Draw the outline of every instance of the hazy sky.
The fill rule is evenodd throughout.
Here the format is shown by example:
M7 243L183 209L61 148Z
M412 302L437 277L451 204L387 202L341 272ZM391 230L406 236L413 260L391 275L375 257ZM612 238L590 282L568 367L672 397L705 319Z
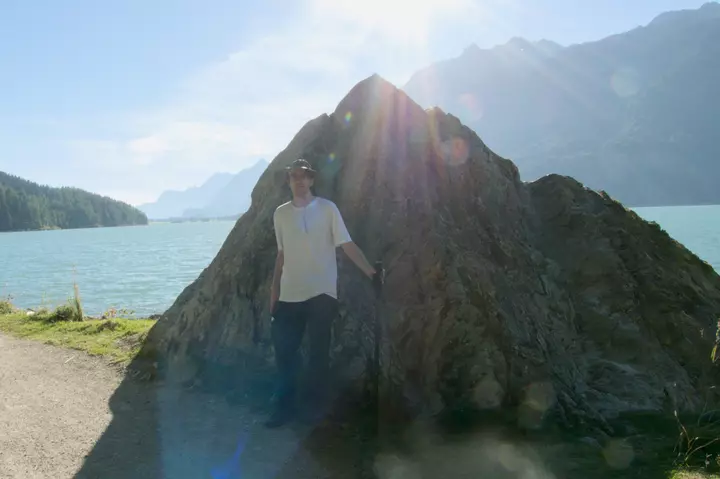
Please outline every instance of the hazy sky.
M401 87L416 70L434 61L457 56L471 42L487 48L518 35L534 41L545 37L564 45L597 39L644 25L662 11L701 7L703 0L271 0L1 0L0 13L0 170L45 184L76 186L135 204L155 199L164 189L181 189L201 183L215 171L239 171L261 158L272 159L306 121L332 109L355 83L376 72Z

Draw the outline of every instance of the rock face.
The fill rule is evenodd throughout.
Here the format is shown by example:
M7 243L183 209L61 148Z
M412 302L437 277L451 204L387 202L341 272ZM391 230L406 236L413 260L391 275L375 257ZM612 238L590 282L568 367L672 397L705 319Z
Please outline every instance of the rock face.
M281 169L299 156L309 159L319 171L315 192L336 202L353 237L372 261L381 259L387 267L386 287L379 308L385 336L381 348L384 395L413 413L462 408L515 408L520 422L531 427L548 415L570 422L608 419L623 411L700 408L716 373L710 359L720 307L720 279L713 269L667 235L603 193L593 192L569 177L551 175L528 184L521 181L514 163L497 155L456 118L437 109L425 111L395 87L374 75L355 86L332 114L310 120L274 160L254 188L250 210L240 218L213 262L180 296L152 330L146 347L161 353L170 371L185 378L202 377L205 364L222 364L241 372L251 361L270 362L268 295L276 247L272 225L273 209L290 198ZM341 315L334 328L333 363L336 376L350 384L362 384L372 344L373 295L366 278L339 252Z

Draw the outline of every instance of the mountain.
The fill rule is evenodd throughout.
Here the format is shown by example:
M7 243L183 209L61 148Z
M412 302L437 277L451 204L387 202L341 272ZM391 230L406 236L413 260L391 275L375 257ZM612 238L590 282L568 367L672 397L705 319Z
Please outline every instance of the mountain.
M234 216L245 212L250 206L250 195L259 178L268 166L267 160L260 160L251 167L241 171L231 177L229 181L221 188L213 194L211 199L205 203L203 207L197 208L190 208L184 211L182 216L186 218L212 218Z
M530 181L551 173L569 175L632 206L720 203L720 189L716 186L720 173L720 143L715 140L716 126L720 121L720 3L708 3L698 9L663 13L646 26L597 41L564 47L546 40L533 42L518 38L490 49L469 46L459 57L437 63L414 74L403 89L424 107L437 106L456 115L481 135L490 146L516 163L524 180Z
M484 411L512 413L520 427L534 429L553 421L571 429L591 425L612 436L614 427L609 421L624 412L701 411L714 386L718 371L710 358L720 306L720 278L715 270L664 232L605 194L587 188L568 176L550 175L531 183L521 181L515 164L497 154L457 118L438 109L426 110L381 77L373 76L357 84L330 114L323 114L307 123L275 158L255 186L251 207L238 221L214 259L181 294L153 327L133 368L150 367L169 380L243 397L243 391L255 391L260 378L272 377L271 315L266 309L277 249L272 222L275 209L290 198L281 171L300 155L317 169L316 193L335 202L353 238L371 262L381 260L387 273L381 297L376 299L371 283L342 252L338 256L340 315L334 323L332 383L345 406L372 400L374 346L373 320L381 325L379 423L392 419L441 417L442 413Z
M145 214L129 205L112 199L75 188L64 187L58 188L40 185L0 171L0 231L22 231L27 230L85 228L89 227L135 225L145 225L148 221Z
M188 209L204 205L213 199L217 192L221 190L232 180L233 176L231 173L217 173L212 176L200 186L191 188L181 191L170 190L162 193L156 202L139 205L138 208L146 213L149 218L154 219L159 219L174 218L182 216L183 212Z
M137 206L152 219L188 219L213 218L233 216L243 213L248 207L250 203L250 195L257 180L269 163L263 159L259 159L254 165L235 174L229 173L216 173L200 186L181 191L166 191L162 193L156 202Z

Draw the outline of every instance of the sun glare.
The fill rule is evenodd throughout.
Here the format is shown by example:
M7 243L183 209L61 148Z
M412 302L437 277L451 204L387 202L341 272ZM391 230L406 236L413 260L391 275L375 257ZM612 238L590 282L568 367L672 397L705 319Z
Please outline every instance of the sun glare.
M444 15L454 14L471 5L470 0L367 0L363 1L349 0L314 0L314 6L317 13L332 16L355 23L362 27L377 31L397 41L408 43L424 43L434 22Z

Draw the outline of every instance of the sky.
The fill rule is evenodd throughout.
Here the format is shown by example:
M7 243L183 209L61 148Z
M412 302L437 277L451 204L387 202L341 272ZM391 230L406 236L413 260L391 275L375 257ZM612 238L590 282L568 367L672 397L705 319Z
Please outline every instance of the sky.
M564 45L596 40L643 25L664 11L701 7L705 0L389 0L127 0L112 2L92 0L1 0L0 13L0 170L43 184L78 187L136 205L155 200L163 190L196 187L215 172L237 172L263 158L271 161L307 121L333 109L353 85L376 72L400 88L418 70L438 60L456 57L472 42L485 49L517 37L552 40Z

